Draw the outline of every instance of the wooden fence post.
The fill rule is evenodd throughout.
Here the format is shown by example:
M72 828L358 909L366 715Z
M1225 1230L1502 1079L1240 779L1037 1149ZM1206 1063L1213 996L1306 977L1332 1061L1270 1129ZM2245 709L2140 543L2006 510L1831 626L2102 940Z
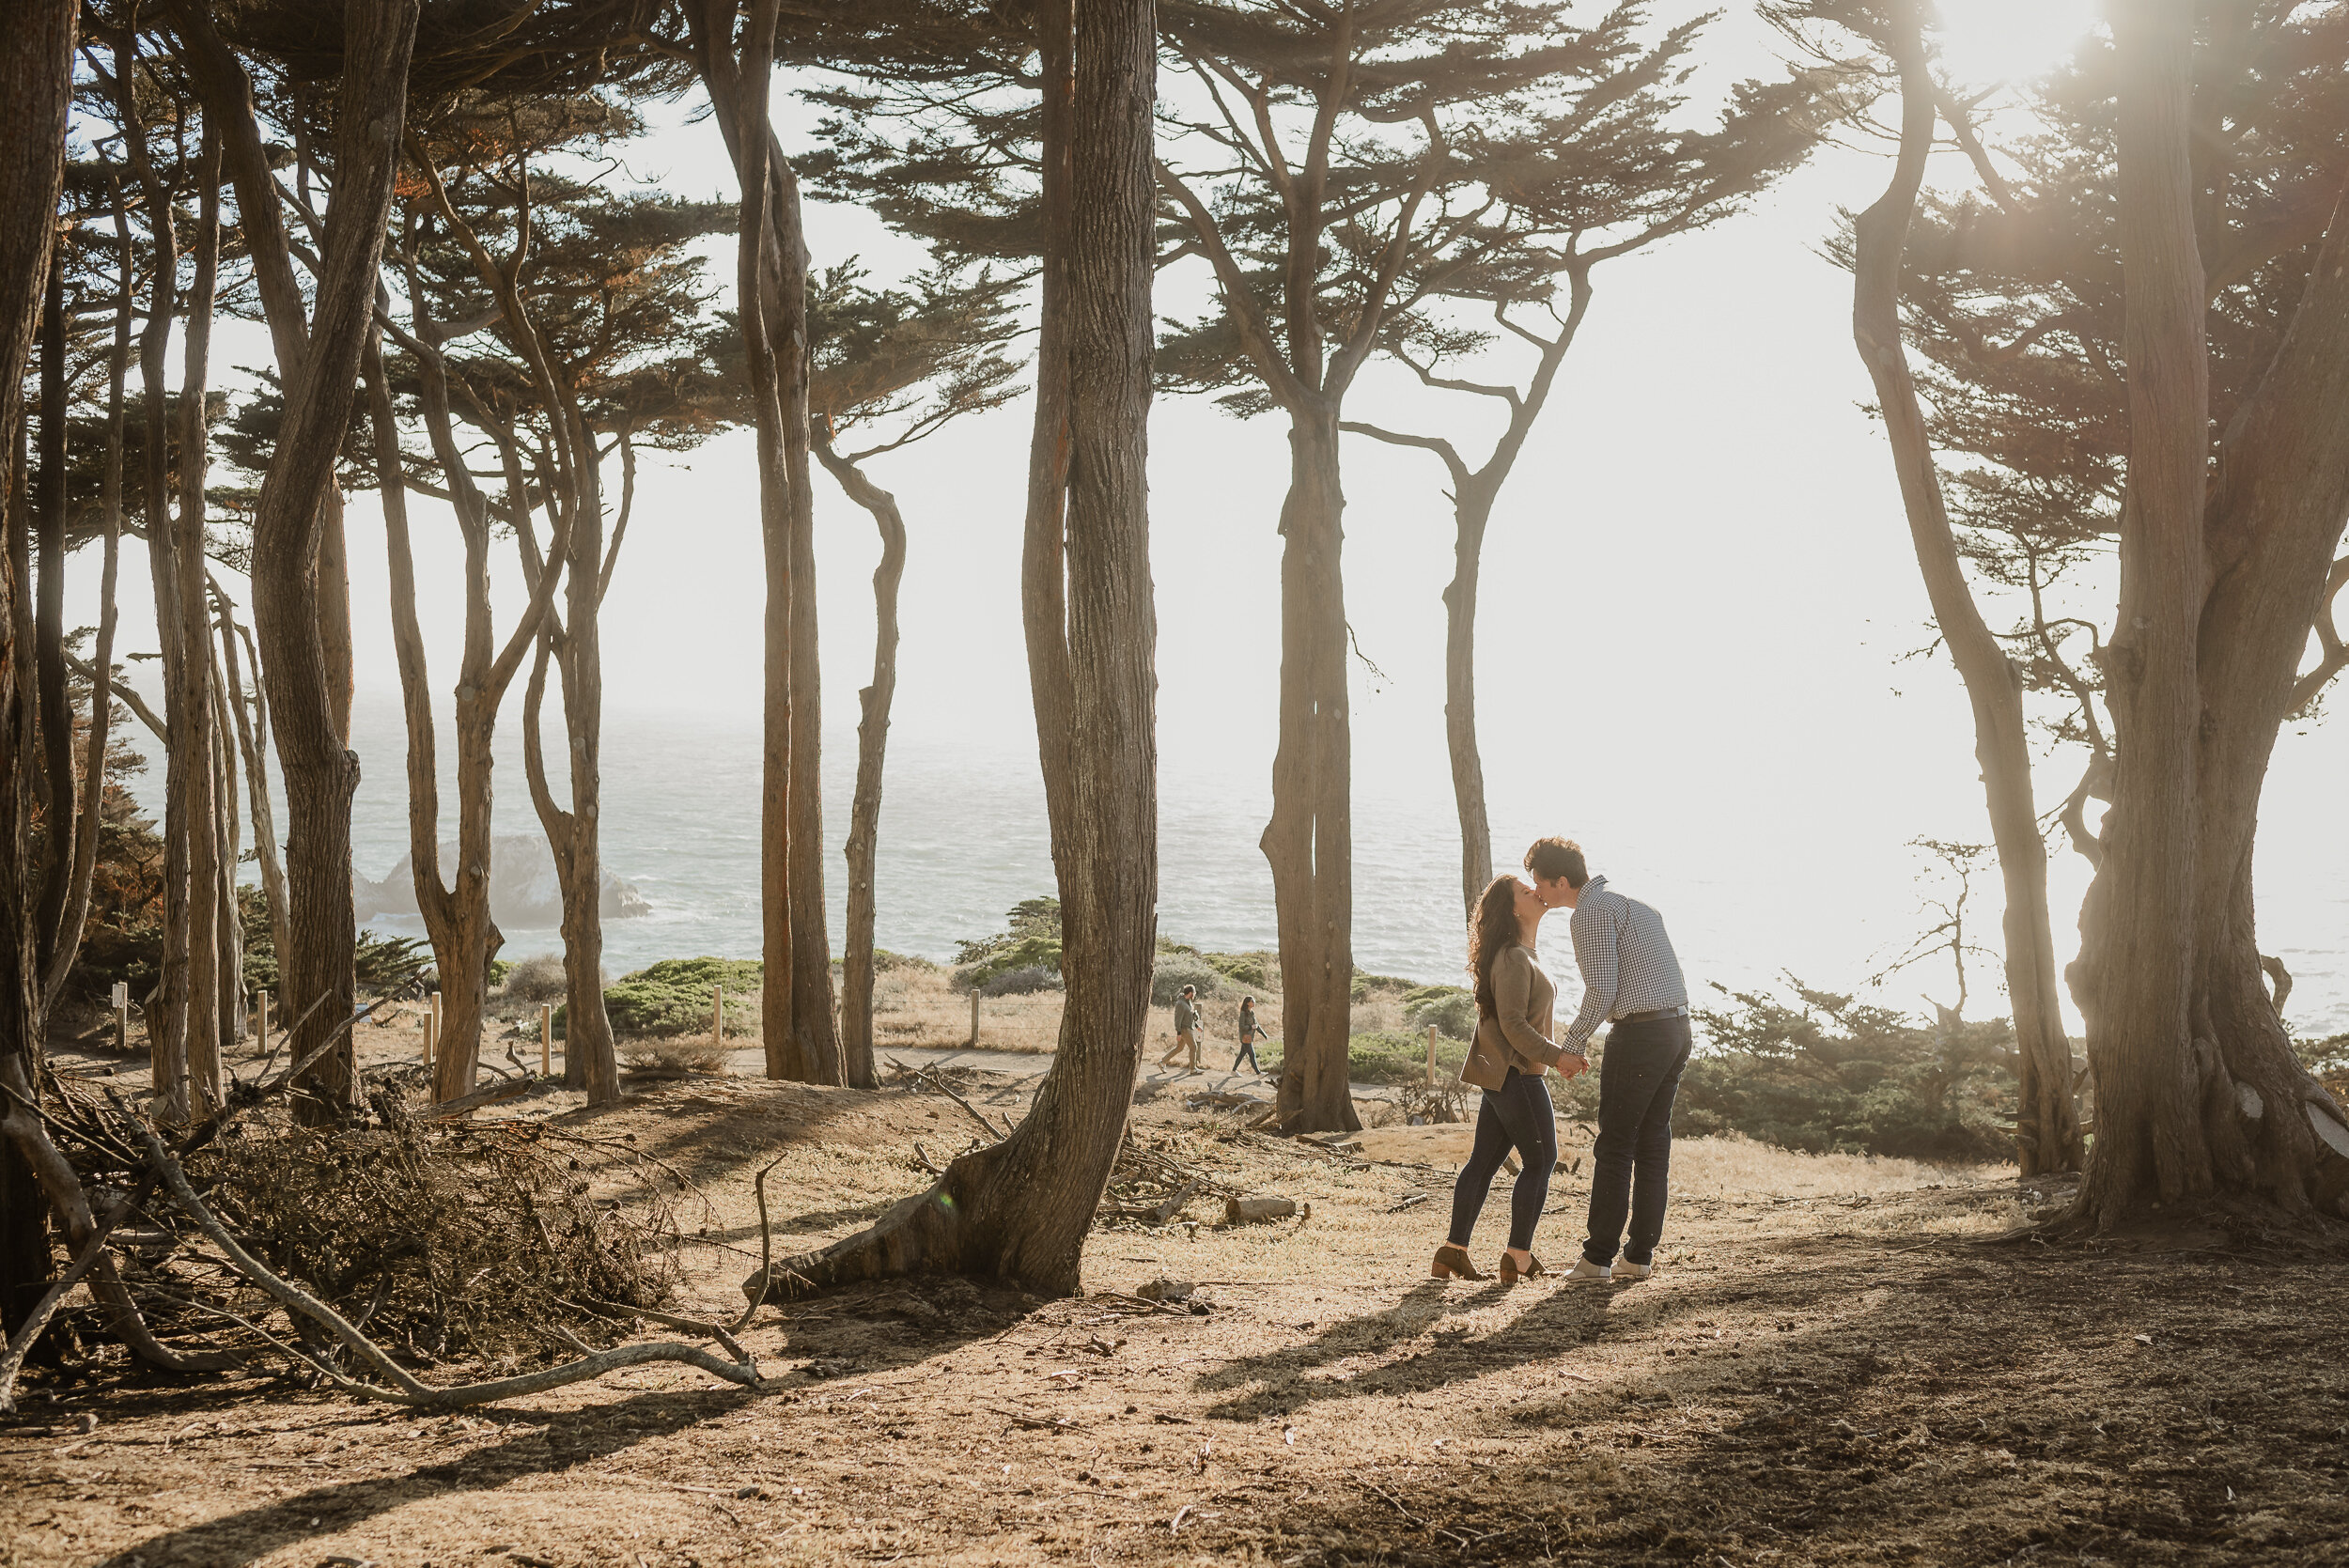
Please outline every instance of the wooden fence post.
M724 1049L723 1033L723 989L722 982L713 989L712 1048L721 1052Z
M421 1015L422 1058L426 1069L430 1072L434 1066L436 1051L438 1017L434 1010L428 1009Z
M263 988L256 993L257 1055L264 1059L268 1057L271 1028L270 1017L271 993Z
M974 1048L978 1045L980 1037L980 1004L981 993L977 987L973 987L970 992L971 1009L971 1029L969 1044Z
M1431 1024L1427 1028L1427 1048L1426 1067L1428 1086L1433 1087L1437 1084L1437 1045L1439 1031L1437 1026Z
M127 1033L130 989L127 982L118 981L113 984L111 999L116 1017L117 1033L116 1047L118 1051L127 1051Z
M552 1003L541 1002L540 1007L541 1064L541 1077L551 1076L552 1035Z

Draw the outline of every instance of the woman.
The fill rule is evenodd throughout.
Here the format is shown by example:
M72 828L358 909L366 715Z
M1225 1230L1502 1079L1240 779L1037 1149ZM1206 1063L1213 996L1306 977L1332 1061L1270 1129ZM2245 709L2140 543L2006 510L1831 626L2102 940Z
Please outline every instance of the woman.
M1253 1042L1260 1032L1256 1018L1254 998L1245 996L1239 1005L1237 1032L1239 1048L1230 1070L1237 1074L1241 1060L1246 1060L1252 1071L1261 1078L1262 1072L1253 1048Z
M1544 1075L1563 1055L1550 1038L1555 986L1536 959L1537 925L1548 908L1529 884L1504 874L1481 894L1471 929L1470 955L1479 1023L1459 1078L1483 1089L1471 1157L1457 1177L1449 1239L1435 1254L1430 1273L1436 1278L1482 1279L1466 1249L1498 1168L1513 1145L1522 1165L1514 1188L1509 1242L1499 1265L1503 1284L1547 1272L1530 1250L1557 1156L1556 1127Z

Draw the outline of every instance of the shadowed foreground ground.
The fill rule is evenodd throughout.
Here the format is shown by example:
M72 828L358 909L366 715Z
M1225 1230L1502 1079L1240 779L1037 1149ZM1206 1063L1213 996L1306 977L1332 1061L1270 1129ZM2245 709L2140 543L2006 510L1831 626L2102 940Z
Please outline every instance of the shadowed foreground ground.
M2349 1562L2349 1377L2340 1341L2349 1268L2243 1250L2221 1234L2081 1250L1994 1240L2051 1192L2001 1172L1783 1156L1745 1143L1687 1143L1668 1265L1651 1283L1600 1290L1426 1281L1464 1128L1386 1129L1350 1155L1241 1136L1160 1093L1136 1110L1138 1137L1236 1187L1310 1202L1304 1220L1221 1232L1203 1200L1184 1225L1097 1231L1086 1272L1096 1291L1125 1292L1161 1274L1200 1282L1208 1314L1151 1311L1123 1294L1044 1304L952 1281L875 1289L768 1312L746 1340L775 1377L768 1394L742 1393L691 1373L646 1368L472 1417L415 1419L304 1391L272 1374L208 1383L122 1378L45 1385L0 1443L0 1563L691 1564L926 1561L1655 1562ZM700 1250L688 1306L722 1312L756 1243L747 1172L784 1147L782 1233L842 1234L920 1183L910 1147L957 1148L957 1110L935 1097L711 1080L656 1089L599 1122L683 1163L710 1194L713 1247ZM1583 1189L1561 1177L1542 1251L1569 1262ZM1499 1246L1497 1202L1476 1250Z

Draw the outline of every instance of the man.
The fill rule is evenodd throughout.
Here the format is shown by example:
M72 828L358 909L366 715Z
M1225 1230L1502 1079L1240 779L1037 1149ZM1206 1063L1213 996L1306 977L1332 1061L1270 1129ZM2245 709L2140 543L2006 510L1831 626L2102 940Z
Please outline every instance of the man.
M1176 1036L1175 1044L1160 1060L1160 1065L1169 1064L1176 1055L1189 1051L1188 1071L1196 1074L1202 1067L1199 1036L1200 1019L1195 998L1195 986L1187 985L1182 987L1174 1006L1174 1021Z
M1589 876L1582 849L1571 840L1553 837L1537 841L1526 854L1524 865L1545 905L1570 909L1573 948L1585 988L1580 1011L1558 1041L1563 1050L1586 1058L1589 1040L1602 1023L1610 1025L1600 1077L1600 1106L1586 1243L1566 1282L1647 1280L1652 1275L1666 1208L1672 1105L1692 1045L1686 982L1657 909L1610 890L1605 877Z

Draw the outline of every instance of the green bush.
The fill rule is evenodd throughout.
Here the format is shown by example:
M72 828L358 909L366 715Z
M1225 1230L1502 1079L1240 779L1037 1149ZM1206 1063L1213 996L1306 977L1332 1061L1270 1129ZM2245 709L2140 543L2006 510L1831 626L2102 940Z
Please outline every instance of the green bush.
M492 958L488 967L487 984L492 989L503 988L514 966L512 961Z
M757 1032L758 995L764 968L759 961L701 957L663 960L623 977L604 991L605 1004L615 1032L645 1036L670 1036L707 1032L710 1024L713 998L721 982L728 994L723 1025L728 1035L746 1035Z
M2014 1037L2006 1020L1936 1029L1846 996L1812 989L1789 977L1792 1002L1763 995L1721 991L1736 1004L1733 1010L1697 1014L1709 1044L1691 1059L1682 1082L1673 1118L1676 1134L1736 1133L1788 1149L1812 1153L1843 1152L1943 1161L2004 1159L2012 1155L2011 1123L2016 1109Z
M1159 958L1154 966L1151 986L1151 999L1154 1005L1171 1006L1185 985L1195 986L1199 1001L1222 994L1228 987L1228 982L1221 972L1195 955L1175 954Z
M1422 988L1421 982L1402 977L1375 974L1357 970L1352 978L1350 988L1350 1001L1357 1003L1365 1000L1372 991L1382 991L1407 993Z
M514 999L527 1003L564 1002L568 994L568 976L561 955L546 954L524 958L507 966L505 982L507 992Z
M954 982L960 988L981 988L998 976L1012 970L1045 967L1057 973L1061 967L1061 914L1057 898L1040 897L1022 901L1007 912L1007 930L991 936L957 944Z
M1416 988L1404 997L1405 1019L1418 1029L1436 1026L1441 1034L1456 1040L1472 1039L1479 1019L1472 991L1454 986L1428 986Z
M1355 1081L1391 1085L1425 1081L1427 1042L1423 1032L1368 1032L1352 1034L1349 1044L1349 1077ZM1437 1075L1439 1081L1455 1081L1466 1058L1466 1044L1451 1038L1439 1038L1437 1049Z

